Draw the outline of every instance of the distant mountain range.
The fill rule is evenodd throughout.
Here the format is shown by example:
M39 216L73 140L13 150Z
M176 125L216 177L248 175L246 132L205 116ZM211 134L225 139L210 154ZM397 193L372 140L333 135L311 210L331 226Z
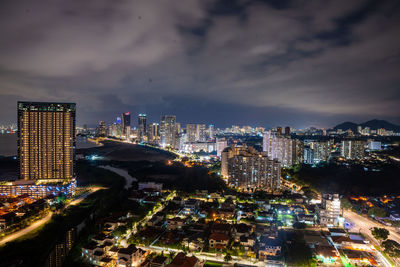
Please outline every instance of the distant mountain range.
M398 125L393 124L384 120L381 120L375 119L359 124L351 122L345 122L338 125L333 128L334 130L341 129L345 131L349 129L350 129L354 132L357 132L357 128L359 125L363 128L368 127L372 130L376 130L382 128L396 132L400 132L400 126Z

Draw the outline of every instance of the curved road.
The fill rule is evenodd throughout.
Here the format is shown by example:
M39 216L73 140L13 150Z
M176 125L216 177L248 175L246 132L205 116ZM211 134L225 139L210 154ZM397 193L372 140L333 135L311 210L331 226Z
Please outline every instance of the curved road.
M53 214L53 212L49 212L45 217L36 221L27 227L16 232L10 234L0 240L0 246L6 244L4 243L10 242L34 230L50 221L51 218ZM69 207L69 206L78 204L85 198L92 193L100 189L104 189L101 187L91 187L88 192L85 193L79 196L74 200L65 206L65 208Z
M40 226L48 222L51 218L53 213L51 212L49 212L46 216L41 219L36 221L29 226L23 229L6 236L6 237L0 240L0 245L2 245L6 243L14 240L34 230Z

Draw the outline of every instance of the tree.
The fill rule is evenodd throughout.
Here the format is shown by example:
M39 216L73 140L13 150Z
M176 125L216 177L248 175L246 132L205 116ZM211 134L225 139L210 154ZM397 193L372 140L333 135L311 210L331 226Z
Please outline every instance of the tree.
M384 248L384 252L388 254L389 256L394 257L400 257L400 244L393 240L392 240L389 239L383 242L382 243L382 247Z
M341 205L342 209L352 209L352 204L349 200L348 198L344 197L341 200Z
M118 237L126 233L127 229L128 228L124 225L120 225L122 226L118 226L113 232L113 235Z
M224 260L227 262L231 261L232 260L232 256L228 253L224 256Z
M305 229L307 225L305 223L299 222L295 222L293 225L294 228L297 229Z
M368 210L368 215L372 217L385 217L386 215L386 211L384 209L377 207L373 207Z
M385 240L387 239L389 235L389 231L388 230L384 228L380 228L374 227L371 231L372 235L378 240Z

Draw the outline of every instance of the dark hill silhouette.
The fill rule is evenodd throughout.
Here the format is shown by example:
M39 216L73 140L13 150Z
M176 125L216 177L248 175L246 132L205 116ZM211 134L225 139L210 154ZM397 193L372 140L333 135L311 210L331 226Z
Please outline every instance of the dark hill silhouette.
M391 123L384 120L381 120L375 119L359 124L358 124L351 122L345 122L337 125L333 128L334 130L341 129L345 131L349 129L350 129L355 132L357 132L357 126L359 126L359 125L363 128L368 127L372 130L376 130L382 128L396 132L400 132L400 126Z

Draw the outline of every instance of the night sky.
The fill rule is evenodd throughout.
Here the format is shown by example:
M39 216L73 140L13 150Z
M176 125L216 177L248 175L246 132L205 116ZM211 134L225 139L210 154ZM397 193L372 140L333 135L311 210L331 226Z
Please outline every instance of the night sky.
M131 111L136 116L140 112L148 113L149 121L158 121L161 114L175 114L180 122L214 123L219 128L234 124L272 127L277 125L329 127L344 121L360 122L374 118L385 119L400 125L400 1L332 1L320 0L314 1L178 0L141 0L111 1L55 0L43 1L1 0L0 5L0 123L16 122L16 100L76 102L78 106L78 125L85 123L93 126L99 120L110 122L122 112Z

